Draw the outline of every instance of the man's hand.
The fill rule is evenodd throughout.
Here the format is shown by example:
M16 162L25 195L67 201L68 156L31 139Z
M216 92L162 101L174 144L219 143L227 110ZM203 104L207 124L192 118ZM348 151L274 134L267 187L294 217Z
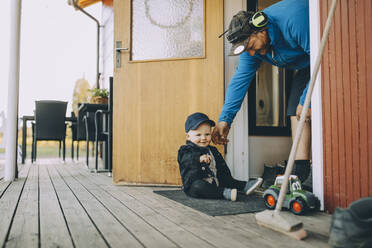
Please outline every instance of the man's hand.
M205 154L201 156L200 157L200 163L204 163L203 162L207 164L208 164L210 163L212 159L210 155L206 154Z
M296 116L297 120L299 120L301 115L302 109L303 111L303 107L300 103L297 107L296 112ZM311 119L311 108L309 108L307 113L306 116L305 121L310 121Z
M222 145L226 145L229 141L227 138L228 133L230 128L227 122L222 121L218 123L217 124L213 130L212 133L212 139L213 143Z

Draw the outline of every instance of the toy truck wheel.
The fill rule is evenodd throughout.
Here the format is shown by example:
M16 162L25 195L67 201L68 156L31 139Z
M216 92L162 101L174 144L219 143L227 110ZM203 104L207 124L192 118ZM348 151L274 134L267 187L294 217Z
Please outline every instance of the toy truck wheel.
M269 194L265 196L265 204L268 209L274 209L276 205L276 201L275 197L271 194Z
M301 214L305 213L306 206L303 200L299 198L297 198L297 199L291 202L290 209L291 212L297 215L301 215Z

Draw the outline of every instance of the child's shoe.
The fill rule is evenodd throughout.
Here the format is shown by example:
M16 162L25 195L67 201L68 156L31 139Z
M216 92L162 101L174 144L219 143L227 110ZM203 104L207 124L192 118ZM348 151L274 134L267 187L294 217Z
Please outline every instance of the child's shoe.
M237 197L237 189L233 189L225 188L223 192L223 196L226 200L235 201L236 201Z
M262 178L258 178L256 179L249 179L245 186L243 190L247 196L248 195L252 193L252 192L262 184L263 180Z

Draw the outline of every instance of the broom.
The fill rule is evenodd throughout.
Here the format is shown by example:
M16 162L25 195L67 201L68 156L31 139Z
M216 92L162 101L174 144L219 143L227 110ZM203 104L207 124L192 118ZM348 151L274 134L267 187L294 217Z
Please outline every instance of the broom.
M257 223L262 226L266 227L285 234L293 238L300 240L308 236L301 221L297 220L293 215L287 212L281 212L283 201L287 190L289 177L292 172L295 157L298 145L302 132L306 115L308 111L313 90L316 78L319 70L323 52L326 42L336 6L337 0L333 0L331 6L326 23L316 61L313 73L312 74L308 90L305 101L296 132L294 142L291 148L287 166L285 171L284 180L280 190L279 196L275 210L266 210L255 215Z

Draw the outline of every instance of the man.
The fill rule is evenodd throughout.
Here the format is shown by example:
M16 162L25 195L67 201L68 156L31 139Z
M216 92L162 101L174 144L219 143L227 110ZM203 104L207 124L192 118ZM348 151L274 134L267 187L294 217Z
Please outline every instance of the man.
M230 51L230 56L240 55L239 64L230 82L226 93L225 102L217 124L212 133L212 139L215 144L227 144L228 140L227 137L232 122L239 109L251 82L262 61L267 62L276 66L296 70L292 83L290 95L288 101L287 115L290 116L292 131L292 138L294 138L297 125L302 108L306 97L307 87L310 77L310 48L309 25L309 11L308 0L283 0L255 14L241 11L234 16L231 21L226 35L228 40L232 43L232 47ZM305 125L300 143L297 152L293 173L299 176L300 180L303 181L308 177L310 170L310 114L310 110L307 114L308 120Z

